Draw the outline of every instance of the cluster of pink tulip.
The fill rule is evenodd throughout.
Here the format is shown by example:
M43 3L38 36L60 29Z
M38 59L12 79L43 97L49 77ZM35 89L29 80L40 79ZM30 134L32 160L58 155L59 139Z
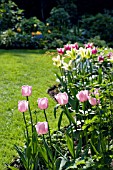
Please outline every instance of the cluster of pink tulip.
M44 122L38 122L35 126L36 130L38 134L46 134L48 131L48 121ZM62 93L60 93L55 96L56 99L60 105L66 105L68 102L68 96L66 92ZM48 108L48 100L45 96L44 98L40 98L37 100L38 104L38 108L42 110L44 110ZM29 102L25 100L21 100L23 101L19 101L18 104L18 110L21 112L26 112L28 109ZM30 96L31 96L32 92L32 87L27 85L23 85L25 86L22 86L22 95L27 97Z
M84 102L88 100L89 100L89 103L94 106L95 105L99 104L100 102L99 100L93 97L91 97L90 92L89 94L88 90L83 90L77 93L79 94L76 95L77 99L81 102ZM46 134L48 131L48 123L47 121L45 122L38 122L35 126L36 130L38 134ZM62 105L66 105L68 102L68 96L66 92L62 93L58 93L55 97L58 103L62 106ZM38 104L38 108L42 110L46 110L48 107L48 100L45 96L44 98L40 98L37 100ZM21 112L26 112L28 110L28 106L29 102L25 100L23 100L18 102L18 110ZM27 85L23 86L22 87L22 95L27 97L30 96L31 96L32 92L32 87Z
M68 44L64 45L64 48L57 48L57 52L61 55L63 55L65 51L70 51L72 49L78 50L79 48L79 47L78 43L74 43L76 44ZM92 54L96 54L97 52L97 48L94 47L93 43L87 43L89 44L84 44L85 48L87 49L91 49Z
M76 44L68 44L64 45L64 48L57 48L57 51L59 55L62 55L66 53L64 52L71 51L71 49L73 49L77 52L78 50L78 53L84 51L85 50L89 50L92 55L93 55L97 54L98 50L97 49L93 44L94 43L90 43L84 44L84 47L86 48L80 47L79 47L78 43L74 43ZM105 58L103 54L101 54L97 57L97 61L101 63L104 62ZM108 56L106 56L108 60L113 60L113 53L112 52L108 52L110 53L106 55Z
M84 102L88 100L91 105L94 106L100 103L100 100L95 97L92 97L90 92L87 90L83 90L79 92L78 93L76 96L77 98L80 102ZM97 90L97 88L93 94L96 96L99 96L99 94Z
M78 43L74 43L76 44L68 44L64 45L64 48L57 48L58 53L62 55L62 53L63 55L65 51L70 50L71 50L71 48L78 50L77 49L79 48Z

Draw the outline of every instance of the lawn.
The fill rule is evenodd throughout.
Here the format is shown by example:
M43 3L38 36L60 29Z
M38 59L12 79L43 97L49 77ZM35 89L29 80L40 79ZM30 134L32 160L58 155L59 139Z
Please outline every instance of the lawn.
M6 168L5 164L10 163L12 159L16 156L16 153L14 149L14 144L23 145L23 131L24 125L22 117L22 115L18 110L17 108L18 100L25 100L25 99L21 94L21 86L24 85L28 85L32 86L33 90L32 96L30 96L30 104L33 111L32 113L34 114L34 111L37 110L38 118L39 121L45 121L44 117L43 112L39 111L37 107L37 99L40 97L47 97L49 100L49 107L47 110L48 118L50 123L51 129L52 130L56 129L57 127L57 121L55 121L53 113L53 107L54 107L56 103L55 102L47 93L48 88L52 86L56 83L56 78L54 74L56 70L56 69L53 65L52 58L54 54L54 52L47 53L46 51L38 50L0 50L0 170L4 170Z

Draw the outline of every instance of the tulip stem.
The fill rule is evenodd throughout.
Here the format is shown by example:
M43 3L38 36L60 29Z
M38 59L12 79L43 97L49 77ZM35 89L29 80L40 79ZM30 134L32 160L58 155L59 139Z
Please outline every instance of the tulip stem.
M27 95L28 107L30 116L31 124L32 136L32 141L33 151L33 155L34 153L34 149L33 136L33 123L31 111L29 102L28 97Z
M27 95L28 107L30 115L31 124L32 128L32 135L33 133L33 123L31 111L29 102L28 97Z
M71 121L69 116L68 115L69 112L65 105L63 107L66 115L69 120L71 130L72 140L73 144L73 148L74 160L75 158L75 154L74 141L74 136L72 124L72 121Z
M49 155L49 151L48 153L49 149L49 148L47 144L43 133L43 140L45 148L47 153L48 162L48 169L50 167L51 168L50 164L49 163L50 161L52 164L52 169L54 169L54 166L53 161L52 161L50 156Z
M45 138L43 133L43 142L44 142L44 145L47 153L47 158L48 158L48 166L49 166L49 155L48 155L48 151L46 146L48 145L46 144ZM46 146L45 146L46 145Z
M44 114L46 121L48 124L48 129L50 141L51 145L52 143L51 138L49 125L46 113L45 108L44 110Z
M75 155L74 142L74 135L73 131L72 122L70 121L71 132L72 136L73 146L73 150L74 158L75 160Z
M29 137L28 133L27 122L26 121L24 111L23 113L23 117L25 125L27 137L28 140Z

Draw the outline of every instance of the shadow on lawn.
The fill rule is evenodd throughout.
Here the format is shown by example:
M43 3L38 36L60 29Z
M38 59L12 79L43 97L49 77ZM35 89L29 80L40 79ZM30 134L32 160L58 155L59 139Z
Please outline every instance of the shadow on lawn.
M55 54L57 52L54 50L48 50L42 49L36 50L32 49L34 50L29 49L31 50L25 49L24 50L22 49L18 50L20 49L9 49L3 50L5 49L0 49L0 55L12 54L13 56L18 57L26 57L26 55L31 54L37 54L41 55L42 54L51 55L51 56Z
M22 53L29 54L27 53L32 54L42 54L46 53L47 50L28 50L24 49L26 50L20 49L21 50L17 49L11 49L7 50L6 48L6 50L2 49L0 49L0 54L9 53L16 53L21 54Z

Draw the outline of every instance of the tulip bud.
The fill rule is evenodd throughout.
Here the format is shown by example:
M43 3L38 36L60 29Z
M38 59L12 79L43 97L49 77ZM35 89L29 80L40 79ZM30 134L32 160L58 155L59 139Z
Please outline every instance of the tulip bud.
M20 112L24 112L28 110L28 101L24 100L23 101L19 101L18 104L18 109Z
M98 61L102 63L104 60L104 56L100 56L102 55L98 56Z
M92 48L93 47L93 43L89 43L84 45L86 49L87 48Z
M68 103L68 96L66 92L62 93L58 93L56 96L55 94L55 97L57 101L60 105L64 105Z
M96 98L90 97L89 98L89 103L93 106L97 105L98 103Z
M71 50L71 45L69 44L65 45L64 44L64 49L67 50Z
M25 85L23 86L22 87L22 95L25 96L30 96L32 93L32 86Z
M37 133L40 135L46 134L48 131L48 123L46 122L38 122L35 126Z
M49 108L48 107L48 100L45 96L45 98L40 98L37 100L38 104L38 107L42 110Z
M97 49L94 47L92 50L92 54L96 54L97 53Z
M107 56L109 60L112 56L113 58L113 52L109 52Z
M89 97L88 92L88 90L83 90L79 92L78 93L76 96L77 98L80 102L84 102L88 100L88 95Z
M57 52L62 55L63 53L64 55L64 50L66 49L62 48L57 48Z

